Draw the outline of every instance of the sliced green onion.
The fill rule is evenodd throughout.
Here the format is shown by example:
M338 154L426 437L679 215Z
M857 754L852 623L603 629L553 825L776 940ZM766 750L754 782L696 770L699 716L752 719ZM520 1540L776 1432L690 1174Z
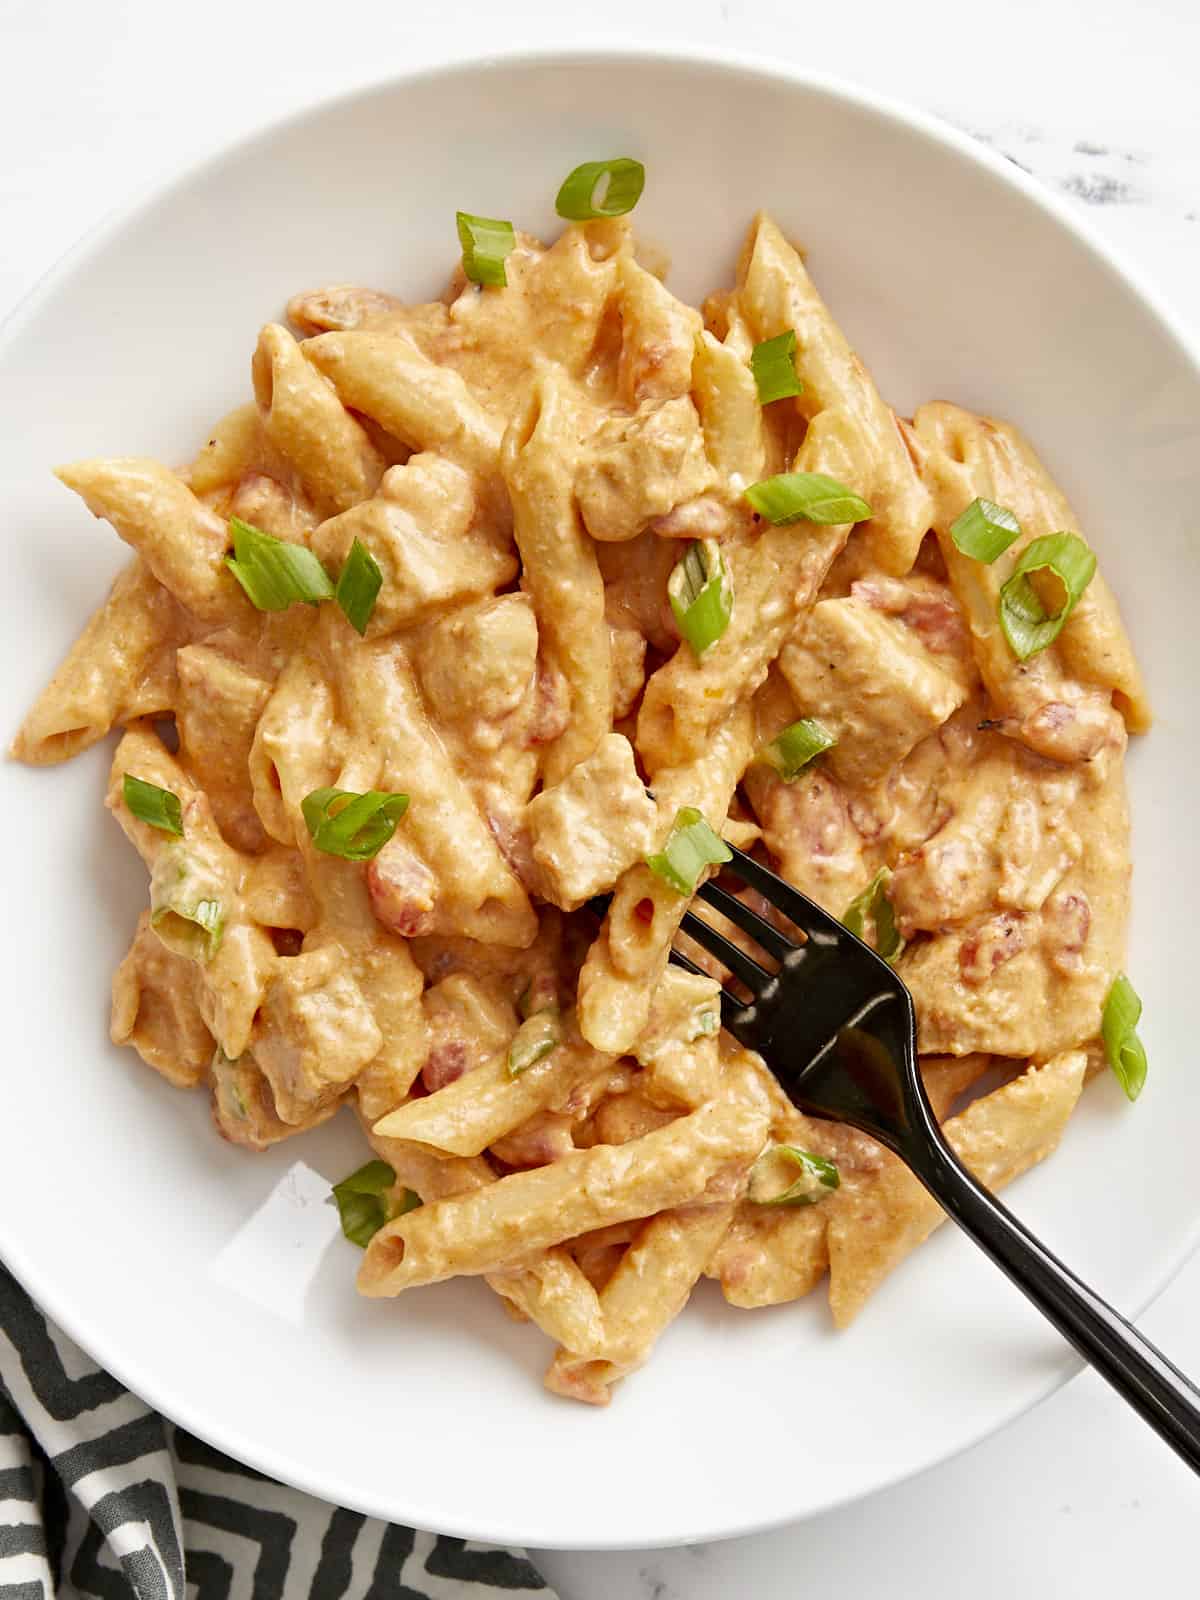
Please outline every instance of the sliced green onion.
M777 1144L771 1146L759 1157L751 1171L747 1197L754 1203L765 1206L807 1206L818 1202L840 1186L840 1173L835 1163L814 1153L789 1145ZM793 1168L799 1168L799 1173L789 1185L787 1181Z
M238 1076L241 1058L230 1058L217 1044L210 1064L210 1068L217 1105L222 1110L227 1110L239 1121L249 1120L249 1109Z
M1011 545L1021 532L1019 521L1012 511L985 498L975 498L951 525L950 532L954 544L963 554L987 564L991 563Z
M874 947L877 953L890 964L894 963L904 949L905 942L899 934L891 904L886 893L892 874L886 866L880 868L865 890L850 903L841 919L849 931L864 942L870 942L867 937L867 923L874 922Z
M802 394L803 386L796 373L794 362L797 340L794 330L789 331L757 344L752 351L750 364L761 404L766 405L778 400Z
M694 807L682 807L678 811L670 834L661 852L646 857L646 864L676 892L685 895L693 894L705 866L720 864L732 860L732 852L722 839L717 835L699 810Z
M402 1189L398 1195L391 1193L396 1182L395 1172L387 1163L374 1159L331 1189L338 1209L343 1233L348 1240L365 1248L378 1230L386 1223L421 1205L420 1197L411 1189Z
M181 802L174 793L126 773L123 778L123 799L130 812L139 820L151 826L176 835L183 834Z
M507 286L506 258L515 247L515 235L512 223L505 220L485 218L458 211L456 215L458 233L462 249L462 263L464 272L469 280L479 285Z
M315 605L334 596L334 586L318 558L303 546L274 537L234 516L228 520L235 553L224 560L255 607L262 611L280 611L297 601Z
M311 792L301 802L302 815L316 849L349 860L365 860L373 858L392 836L398 822L408 808L409 800L406 794L372 791L361 794L330 787Z
M731 577L716 540L692 542L668 579L668 596L680 633L698 658L702 658L726 631L733 613L733 594Z
M838 741L816 719L802 719L786 727L777 737L760 750L758 758L771 766L785 782L792 782L803 768L817 755L833 747Z
M1118 974L1109 991L1102 1013L1101 1032L1108 1061L1128 1099L1132 1102L1138 1098L1145 1083L1148 1065L1145 1049L1136 1031L1136 1027L1142 1012L1142 1002L1125 974Z
M1058 532L1032 541L1021 554L1011 575L1000 590L999 615L1001 626L1014 654L1024 661L1052 644L1096 571L1095 554L1081 537L1073 533ZM1058 612L1047 611L1042 598L1031 581L1031 574L1046 570L1052 572L1062 586L1065 598Z
M718 1012L714 1010L706 1010L698 1014L695 1019L693 1032L688 1042L692 1042L696 1038L716 1035L720 1030L720 1017Z
M776 525L785 525L803 519L821 524L834 525L859 522L873 515L870 506L860 497L834 479L819 473L793 472L774 476L752 485L744 491L745 497L754 509Z
M510 1044L508 1055L508 1073L514 1078L551 1053L563 1041L558 1008L546 1008L532 1015L519 1027Z
M336 602L358 633L364 635L383 582L381 569L369 551L356 536L347 559L339 576L334 595Z
M163 944L176 953L193 960L209 962L216 953L223 937L225 917L223 901L226 886L218 870L196 849L183 842L165 846L155 858L150 881L151 923Z
M627 214L635 206L643 191L646 172L642 163L632 158L614 158L609 160L586 162L575 168L562 183L556 199L556 212L567 220L582 221ZM602 198L597 198L597 190L605 176L608 180Z

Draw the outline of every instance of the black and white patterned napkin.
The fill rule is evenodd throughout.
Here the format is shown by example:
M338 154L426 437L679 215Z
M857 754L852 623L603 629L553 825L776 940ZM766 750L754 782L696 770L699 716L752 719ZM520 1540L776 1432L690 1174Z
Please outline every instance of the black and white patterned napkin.
M384 1523L322 1502L242 1466L163 1419L94 1363L44 1317L12 1276L0 1264L0 1600L41 1600L77 1596L116 1600L218 1600L238 1594L264 1600L495 1600L499 1595L555 1597L523 1554Z

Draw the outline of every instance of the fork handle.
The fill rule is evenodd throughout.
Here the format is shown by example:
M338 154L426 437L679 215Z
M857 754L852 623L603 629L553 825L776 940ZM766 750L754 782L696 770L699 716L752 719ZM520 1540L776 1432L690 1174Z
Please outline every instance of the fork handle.
M1076 1349L1195 1472L1200 1473L1200 1392L1153 1344L1065 1266L963 1167L939 1134L935 1140L906 1156L914 1171L949 1215L993 1260Z

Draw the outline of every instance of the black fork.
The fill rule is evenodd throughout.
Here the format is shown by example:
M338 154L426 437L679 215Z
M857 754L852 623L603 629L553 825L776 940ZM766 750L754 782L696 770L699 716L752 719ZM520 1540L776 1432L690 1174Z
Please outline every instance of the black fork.
M690 910L683 919L683 930L733 974L750 996L749 1001L722 989L722 1022L731 1035L761 1055L791 1100L803 1112L848 1123L872 1136L903 1160L953 1220L979 1245L1076 1349L1193 1468L1200 1473L1200 1392L1140 1333L1062 1263L963 1167L943 1136L926 1095L919 1070L913 998L894 970L834 917L752 858L735 849L727 871L757 892L806 936L800 945L715 881L704 883L698 896L740 929L779 966L774 973ZM694 973L702 969L674 949L671 960Z

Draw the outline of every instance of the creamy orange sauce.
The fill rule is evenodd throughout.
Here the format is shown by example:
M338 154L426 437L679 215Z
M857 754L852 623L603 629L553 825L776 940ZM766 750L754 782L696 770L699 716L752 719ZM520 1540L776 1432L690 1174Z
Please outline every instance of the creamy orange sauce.
M796 249L765 215L752 224L733 288L689 308L641 261L624 220L572 226L550 247L518 234L505 288L480 289L458 273L433 305L344 284L299 295L260 335L249 366L254 400L220 421L183 472L137 458L79 462L59 474L136 554L18 733L14 753L36 764L61 760L122 726L107 803L148 867L151 899L115 980L112 1031L175 1085L206 1088L222 1135L258 1150L353 1107L374 1152L393 1167L392 1211L408 1187L425 1203L383 1224L366 1249L359 1287L380 1298L460 1273L476 1274L559 1344L546 1381L558 1393L596 1403L643 1360L702 1274L743 1307L798 1297L828 1272L839 1322L938 1220L905 1172L863 1136L800 1117L758 1060L717 1037L719 967L697 978L666 964L687 900L646 864L686 805L840 917L881 868L903 947L898 969L914 994L929 1093L963 1157L1000 1184L1052 1149L1077 1099L1109 986L1122 961L1130 872L1123 764L1127 736L1149 725L1145 695L1112 595L1098 574L1052 646L1018 662L996 620L999 587L1030 538L1078 527L1068 503L1015 429L940 401L897 419L822 302ZM335 577L358 541L378 564L382 586L361 637L334 603L257 611L225 565L231 516L313 553ZM322 789L407 794L409 810L371 860L344 859L316 847L302 803ZM727 628L701 656L680 639L666 585L692 539L716 541L734 595ZM746 486L782 470L832 476L870 505L860 524L771 526L745 500ZM778 1143L813 1151L838 1168L840 1187L812 1183L800 1207L773 1207L749 1176ZM1023 532L990 567L959 552L951 527L977 495L1011 507ZM762 406L749 362L757 343L794 331L800 395ZM788 783L762 757L763 747L801 716L818 719L836 742ZM180 799L181 837L130 812L122 781L129 772ZM531 1017L547 1048L515 1071L512 1040ZM986 1072L1002 1085L959 1113L958 1102Z

